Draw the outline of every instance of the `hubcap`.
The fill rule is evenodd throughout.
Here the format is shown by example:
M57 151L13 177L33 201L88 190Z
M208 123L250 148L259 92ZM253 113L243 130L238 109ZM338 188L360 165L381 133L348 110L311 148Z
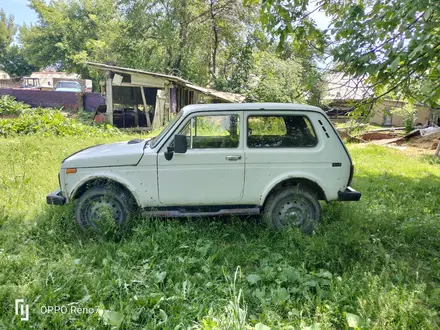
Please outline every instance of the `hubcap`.
M300 226L304 224L311 216L313 212L310 206L306 201L302 199L292 200L283 203L279 209L279 214L278 212L280 222L283 226L290 225Z
M91 202L86 212L86 218L90 224L95 225L110 217L118 224L121 222L122 216L122 208L120 204L116 201L110 199L106 199L102 197Z

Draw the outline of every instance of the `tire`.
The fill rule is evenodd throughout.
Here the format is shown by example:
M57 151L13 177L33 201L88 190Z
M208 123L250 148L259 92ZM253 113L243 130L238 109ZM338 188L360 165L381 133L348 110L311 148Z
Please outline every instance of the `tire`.
M271 195L267 201L263 211L263 216L268 226L271 228L279 230L294 226L298 227L301 232L310 235L313 231L320 220L321 214L321 207L315 194L309 190L301 188L297 187L286 187Z
M78 201L75 208L75 214L76 220L81 227L85 229L91 229L95 231L107 231L108 227L115 227L118 229L127 225L130 221L136 208L136 204L133 200L132 196L122 189L111 185L104 186L95 186L85 191Z

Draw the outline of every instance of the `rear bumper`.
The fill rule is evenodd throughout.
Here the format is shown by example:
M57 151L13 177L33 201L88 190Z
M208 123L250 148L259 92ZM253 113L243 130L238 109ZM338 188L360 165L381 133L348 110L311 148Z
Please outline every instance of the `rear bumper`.
M62 197L62 193L60 189L57 190L51 193L46 196L46 200L47 204L52 205L63 205L66 203L66 199L63 195Z
M344 190L346 191L339 191L338 194L338 200L341 201L359 201L361 197L361 193L357 191L350 187L348 187Z

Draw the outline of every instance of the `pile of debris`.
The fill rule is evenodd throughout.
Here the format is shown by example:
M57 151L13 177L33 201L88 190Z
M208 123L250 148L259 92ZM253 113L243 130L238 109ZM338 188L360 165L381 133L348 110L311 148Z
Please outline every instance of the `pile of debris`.
M440 154L440 127L427 127L429 128L416 129L404 135L402 135L404 128L397 128L387 129L389 128L371 130L360 135L356 136L352 136L344 129L338 129L338 132L343 139L349 142L356 143L363 143L370 142L381 145L396 145L400 146L404 145L410 147L428 150L436 150L435 155Z
M350 128L341 128L337 130L341 138L349 142L356 143L362 143L379 140L390 140L395 139L401 136L403 132L404 128L400 127L394 128L388 128L368 130L368 131L358 135L350 135Z
M428 129L415 130L409 134L396 141L397 144L402 144L404 143L409 146L425 149L435 150L440 142L440 128L435 128L432 130Z
M387 142L387 144L400 145L404 145L410 147L421 149L430 150L435 150L434 154L434 158L440 155L440 127L430 127L423 129L416 129L402 137Z

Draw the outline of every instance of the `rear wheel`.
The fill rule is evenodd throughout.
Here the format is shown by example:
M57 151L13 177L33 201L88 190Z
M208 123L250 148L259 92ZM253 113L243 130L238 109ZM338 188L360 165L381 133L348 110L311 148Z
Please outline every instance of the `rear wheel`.
M111 228L118 228L128 224L136 207L136 205L131 196L127 192L120 188L110 185L106 186L96 186L86 190L77 202L75 212L76 219L81 227L98 231L106 231Z
M297 187L286 187L270 196L263 210L263 216L269 227L276 229L283 229L294 226L299 228L304 234L311 234L319 221L321 216L321 208L315 193L308 190Z

